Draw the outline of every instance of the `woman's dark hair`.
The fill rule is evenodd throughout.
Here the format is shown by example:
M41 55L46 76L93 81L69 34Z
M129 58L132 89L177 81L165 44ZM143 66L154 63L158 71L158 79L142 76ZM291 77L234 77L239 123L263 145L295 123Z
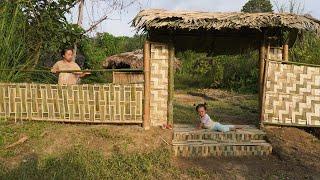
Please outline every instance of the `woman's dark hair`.
M73 53L73 48L69 47L68 48L64 48L61 52L61 56L63 57L67 51L71 50Z
M206 110L207 110L207 106L206 108L207 103L203 103L203 104L194 105L196 104L193 105L196 106L196 111L198 111L198 109L202 107Z

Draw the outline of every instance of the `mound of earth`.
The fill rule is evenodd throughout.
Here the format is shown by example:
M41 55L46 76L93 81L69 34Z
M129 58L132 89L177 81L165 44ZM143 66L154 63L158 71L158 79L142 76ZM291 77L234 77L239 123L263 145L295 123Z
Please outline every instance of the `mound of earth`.
M307 167L310 167L316 171L320 172L320 140L314 136L308 133L303 130L297 128L287 127L267 127L266 130L268 139L273 147L273 152L282 160L289 161L293 163L297 163Z

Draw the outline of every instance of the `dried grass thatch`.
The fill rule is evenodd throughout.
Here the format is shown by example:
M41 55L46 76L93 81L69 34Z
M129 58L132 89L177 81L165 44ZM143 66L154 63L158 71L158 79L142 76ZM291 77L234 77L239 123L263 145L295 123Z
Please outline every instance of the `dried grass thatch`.
M204 30L232 30L251 29L260 31L265 28L282 28L302 30L309 31L320 32L320 21L309 16L303 16L294 14L282 13L257 13L223 12L214 12L216 13L208 12L182 11L170 11L158 9L149 9L140 11L133 20L132 24L138 31L143 30L148 31L158 29L189 30L187 31L203 29Z
M103 67L107 69L119 69L123 68L142 69L143 67L143 50L139 49L131 52L127 52L115 55L108 57L107 58L103 63ZM175 68L178 69L181 67L181 62L177 59L175 59Z

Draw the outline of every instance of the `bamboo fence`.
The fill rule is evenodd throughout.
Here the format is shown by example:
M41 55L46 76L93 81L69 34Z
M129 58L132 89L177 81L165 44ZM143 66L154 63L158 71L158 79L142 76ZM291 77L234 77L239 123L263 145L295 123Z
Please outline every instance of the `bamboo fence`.
M267 61L265 89L263 114L264 112L263 123L266 124L286 125L293 126L320 127L320 68L314 65L312 66L300 63L277 61Z
M46 84L12 83L0 83L0 118L5 118L19 120L33 120L48 121L71 122L113 123L142 123L143 107L143 84L126 84L122 85L118 84L102 84L90 85L86 84L80 85L68 85Z

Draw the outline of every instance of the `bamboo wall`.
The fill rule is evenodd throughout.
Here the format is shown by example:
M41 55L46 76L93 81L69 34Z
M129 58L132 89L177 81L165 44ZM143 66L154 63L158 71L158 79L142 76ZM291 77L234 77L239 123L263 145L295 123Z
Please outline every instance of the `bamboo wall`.
M320 126L320 68L318 67L301 66L290 64L282 64L281 62L267 61L266 71L265 97L263 122L266 123L294 126Z
M168 81L169 59L169 49L168 45L164 44L156 43L151 43L151 52L150 67L151 65L150 74L150 89L151 93L150 106L150 111L151 125L154 126L162 125L167 123L168 103Z
M0 83L0 118L7 118L29 120L57 121L66 122L83 122L106 123L142 123L143 99L143 84L138 84L118 85L112 84L90 85L74 85L70 86L53 84L38 84Z
M121 84L136 83L143 83L144 81L144 75L142 73L132 72L113 72L113 83L117 84Z

